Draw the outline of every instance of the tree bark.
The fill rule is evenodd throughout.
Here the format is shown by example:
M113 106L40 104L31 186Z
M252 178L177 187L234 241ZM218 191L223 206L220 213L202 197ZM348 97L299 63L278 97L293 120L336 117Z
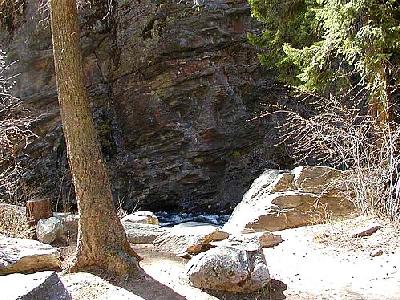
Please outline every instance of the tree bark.
M138 261L139 257L130 246L123 227L118 217L112 201L112 194L107 172L102 156L89 105L84 79L80 46L80 32L77 9L75 0L50 0L50 9L54 59L60 108L64 134L67 147L67 152L77 198L80 218L79 225L77 251L75 261L69 271L73 272L91 269L99 269L119 275L131 274L139 270Z
M28 200L26 204L26 211L28 222L31 225L36 225L39 220L42 219L46 219L52 216L51 201L48 199L36 199L34 200Z

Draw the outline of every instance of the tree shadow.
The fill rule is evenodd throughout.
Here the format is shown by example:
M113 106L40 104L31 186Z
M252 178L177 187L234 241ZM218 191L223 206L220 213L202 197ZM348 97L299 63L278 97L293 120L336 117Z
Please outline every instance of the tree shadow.
M272 278L270 284L261 290L256 292L250 293L232 293L209 290L203 290L207 293L221 300L280 300L287 299L283 292L287 289L287 285L281 281L273 279Z
M112 284L119 287L124 289L146 300L184 300L187 298L179 294L169 287L159 282L143 271L142 270L134 276L122 279L118 278L110 278L106 276L100 276Z

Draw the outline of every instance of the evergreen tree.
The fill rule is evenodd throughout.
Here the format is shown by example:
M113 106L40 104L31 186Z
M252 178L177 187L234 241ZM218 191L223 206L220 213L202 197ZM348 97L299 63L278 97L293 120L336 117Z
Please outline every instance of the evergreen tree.
M381 122L386 122L389 118L389 109L391 94L390 86L398 86L399 63L400 55L400 3L395 0L291 0L287 1L271 0L250 0L252 14L265 25L265 29L261 35L251 35L249 41L265 49L260 55L261 62L273 68L277 71L279 79L301 91L308 92L340 95L345 93L355 86L366 89L369 96L370 113Z

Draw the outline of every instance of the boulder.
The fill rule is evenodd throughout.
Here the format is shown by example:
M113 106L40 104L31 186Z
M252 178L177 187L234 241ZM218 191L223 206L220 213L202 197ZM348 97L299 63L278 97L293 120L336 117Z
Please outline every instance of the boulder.
M26 215L26 208L20 206L7 204L5 203L0 203L0 233L11 237L28 238L33 237L34 233L30 226L29 227L28 221Z
M158 251L172 253L179 256L184 256L193 255L209 249L211 247L210 242L223 240L229 237L229 234L219 229L219 227L208 224L195 222L188 222L177 225L172 228L165 234L157 238L153 243Z
M46 271L27 275L18 273L5 276L0 276L0 289L2 293L1 299L6 300L58 300L68 300L72 299L70 295L59 278L56 272Z
M37 224L36 227L36 235L39 241L43 243L50 244L56 240L56 239L60 239L63 235L63 227L62 223L58 218L54 217L51 217L47 219L40 219Z
M256 239L252 242L244 243L232 243L228 246L222 246L211 249L192 258L188 263L186 269L186 273L192 285L198 288L231 292L242 292L247 293L256 291L262 288L269 283L270 277L265 258L260 245Z
M127 222L122 222L129 242L136 244L151 244L154 240L163 235L167 233L167 229L163 228L159 226L150 224L146 224Z
M230 233L240 233L246 228L254 229L256 231L272 231L320 223L332 217L343 217L355 213L355 206L335 189L334 180L338 179L341 172L334 169L325 167L298 167L290 173L276 170L267 170L258 178L253 183L249 190L244 196L242 201L238 204L230 218L222 229Z
M70 213L53 213L53 216L60 220L62 224L64 238L68 241L76 241L77 239L78 231L79 219L79 215L74 214Z
M0 236L0 275L14 273L19 273L34 272L46 270L56 270L60 268L60 255L59 251L51 246L34 240L14 238L9 238L4 236Z
M123 222L140 223L144 224L148 224L159 225L159 222L157 216L155 216L153 212L147 211L137 211L133 213L128 215L127 215L120 220Z

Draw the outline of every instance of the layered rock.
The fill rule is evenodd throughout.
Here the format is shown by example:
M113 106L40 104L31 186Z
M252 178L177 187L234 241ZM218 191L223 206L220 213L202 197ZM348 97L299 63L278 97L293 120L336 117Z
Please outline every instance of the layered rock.
M266 167L278 164L285 165L285 155L274 147L274 125L262 118L249 122L262 108L259 103L272 103L281 98L285 98L284 91L263 75L254 50L246 41L247 32L254 29L246 1L206 1L202 7L194 8L191 1L145 1L117 0L109 8L107 0L101 0L91 3L82 3L81 16L85 76L96 124L111 174L115 199L124 199L126 209L132 209L136 206L157 210L172 209L184 209L193 211L230 210L238 203L253 179ZM25 0L24 15L12 32L0 31L0 43L7 46L9 60L18 60L9 72L20 73L14 92L38 114L35 131L40 137L24 151L30 155L20 157L21 164L27 168L22 178L26 187L51 197L57 196L58 209L71 204L75 200L67 164L58 109L48 16L45 8L39 8L37 1Z
M35 272L45 270L56 270L60 268L60 254L58 250L49 245L41 243L37 241L27 239L11 238L0 236L0 275L20 272L24 273L29 272Z
M267 170L258 178L254 182L250 189L244 196L242 201L235 209L228 222L224 225L223 230L232 233L240 233L248 228L258 231L272 231L319 223L323 222L333 217L340 217L347 216L355 212L355 207L342 192L343 188L339 179L341 175L341 171L326 167L298 167L291 172L275 170Z

